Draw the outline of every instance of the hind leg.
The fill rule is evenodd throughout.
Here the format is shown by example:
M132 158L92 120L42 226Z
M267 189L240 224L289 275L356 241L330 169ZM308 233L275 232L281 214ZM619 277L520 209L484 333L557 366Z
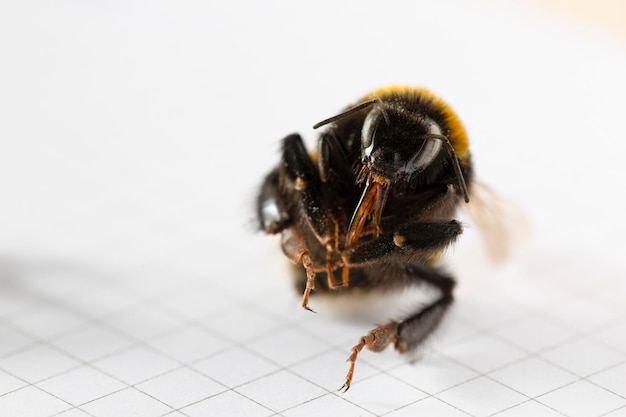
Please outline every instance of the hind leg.
M404 274L399 274L393 278L397 282L403 283L407 281L426 282L440 289L440 295L438 299L400 321L391 321L386 324L377 327L361 338L357 344L352 348L352 352L348 360L350 364L344 385L339 389L345 392L350 388L358 355L363 348L379 353L393 343L396 349L401 353L415 349L437 328L451 304L453 300L454 279L433 268L419 265L414 265L407 268Z

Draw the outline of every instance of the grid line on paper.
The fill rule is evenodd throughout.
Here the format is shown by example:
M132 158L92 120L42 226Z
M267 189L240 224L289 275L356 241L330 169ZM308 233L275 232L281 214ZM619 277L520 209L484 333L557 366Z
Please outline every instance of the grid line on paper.
M270 292L263 296L240 295L227 289L213 289L212 282L193 279L176 285L160 283L175 291L154 292L148 298L127 289L137 285L116 279L106 286L110 294L120 293L123 299L116 307L100 306L101 314L89 314L87 307L59 298L50 298L0 317L0 324L16 346L0 354L0 370L20 383L0 394L0 405L33 389L64 405L56 414L72 409L97 417L112 407L131 406L118 401L136 402L161 415L173 413L191 417L213 409L239 403L257 415L297 415L320 404L331 403L346 409L347 413L394 417L418 408L435 404L449 411L473 416L506 414L520 406L542 407L565 416L569 414L561 399L561 392L583 392L606 400L607 408L596 410L605 415L626 405L625 395L608 386L615 370L626 363L626 354L615 345L616 332L623 324L626 313L615 303L586 321L590 324L580 331L566 324L570 317L559 311L559 320L551 314L559 305L550 305L545 308L528 308L515 298L505 297L503 302L518 302L506 319L474 324L484 313L460 300L449 318L453 323L450 332L466 325L467 331L450 338L446 328L427 345L423 359L412 366L392 349L380 354L364 353L359 359L353 387L347 394L338 394L333 379L342 380L348 348L369 328L300 311L287 289ZM111 384L108 392L88 398L89 392L83 392L87 401L74 402L63 394L63 380L95 372ZM30 348L69 358L67 369L50 368L50 374L33 380L23 377L34 373L18 361ZM539 393L530 393L511 376L513 368L532 371L553 369L554 383ZM607 352L602 362L585 364L588 373L573 372L566 360L554 361L550 353L570 349L576 352L583 348L590 352ZM540 344L523 343L523 335L502 329L514 328L533 336L537 324L542 324L542 329L559 336ZM497 401L483 408L464 400L466 394L482 390L495 393ZM57 327L62 330L41 338L35 331L48 320L43 313L59 315L64 321ZM447 370L458 375L447 382L425 384L419 375L424 372L437 378ZM82 287L93 300L103 284L80 275ZM222 299L206 307L196 295L200 291L214 293L207 300ZM177 396L166 391L177 385L189 386L192 392ZM295 390L292 401L284 401L277 392ZM558 301L567 307L577 297L564 295ZM396 404L386 392L390 384L396 387ZM93 336L101 346L82 346ZM241 359L251 369L236 368ZM593 313L595 304L589 302L585 311ZM181 304L171 304L172 292ZM46 295L34 293L34 299L41 299ZM138 368L127 371L131 363Z

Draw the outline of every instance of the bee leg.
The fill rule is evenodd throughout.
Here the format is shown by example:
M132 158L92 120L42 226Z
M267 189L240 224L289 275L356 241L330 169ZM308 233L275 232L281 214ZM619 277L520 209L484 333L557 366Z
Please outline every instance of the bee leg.
M350 278L350 271L349 266L345 266L345 264L342 269L342 273L341 274L342 278L342 282L343 286L349 286Z
M383 281L389 287L400 287L420 282L426 282L440 289L441 295L436 301L400 322L393 321L383 326L379 326L358 342L349 358L350 366L343 389L347 390L350 386L358 353L366 346L373 351L380 351L393 342L396 349L401 352L409 351L415 348L435 330L453 300L452 292L455 283L452 278L427 265L430 260L453 241L462 231L460 223L454 220L447 222L416 223L399 226L395 232L385 234L364 243L359 244L343 254L345 265L349 267L360 267L371 264L376 274L376 261L387 256L399 257L398 261L404 258L409 266L395 273L388 273L388 270L380 270L380 274L387 273ZM372 281L368 286L376 285L376 281Z
M330 181L328 187L336 187L335 192L338 193L350 192L350 190L341 188L345 184L355 184L354 174L351 169L351 164L348 160L341 144L335 136L329 133L325 133L320 136L318 152L318 168L321 181L325 183L331 178L335 177L343 179L340 181ZM328 272L327 270L328 282L328 286L333 289L342 286L347 287L349 284L349 269L343 266L341 276L341 282L335 279L333 271L342 264L330 259L335 254L340 252L338 247L340 239L339 236L340 230L338 222L337 224L333 250L329 251ZM346 221L344 213L338 213L341 222L345 223Z
M335 289L341 285L337 285L334 275L334 271L336 268L336 262L334 254L337 250L336 246L329 245L326 249L327 250L326 265L327 284L329 289Z
M437 328L453 301L452 293L443 296L425 308L413 315L405 319L398 324L397 335L394 343L395 349L402 353L414 350Z
M328 274L328 283L330 288L336 288L332 271L337 267L334 260L334 252L337 247L338 226L329 202L334 200L331 196L325 195L326 191L321 187L321 180L316 167L308 154L300 136L294 133L283 140L282 170L287 179L292 185L307 222L320 243L327 251L326 261ZM310 268L303 264L307 270L307 282L311 282L315 275ZM306 309L304 301L308 300L308 296L313 288L312 284L307 284L303 305Z
M437 328L453 301L453 290L455 286L455 280L434 268L419 264L411 264L401 273L388 275L385 280L386 284L401 286L412 283L426 282L438 288L441 293L440 297L429 305L400 321L392 321L382 326L378 326L363 337L359 341L352 349L352 353L347 360L350 364L345 383L339 390L347 391L350 387L354 373L357 356L364 347L374 352L380 352L393 343L396 350L402 353L414 350Z
M390 344L395 341L398 327L398 323L392 321L384 325L379 326L372 330L365 336L360 339L358 344L357 344L352 348L352 352L347 361L350 362L350 366L344 385L339 390L345 392L350 388L358 355L364 347L367 347L370 351L379 352L385 349Z
M342 258L345 266L363 266L388 255L395 254L405 257L409 260L415 260L427 263L432 257L437 255L441 250L451 244L462 232L462 226L457 220L445 222L415 223L398 227L396 231L382 234L377 238L358 244L343 253Z
M441 296L430 304L404 319L399 323L395 343L395 348L401 353L414 350L436 329L454 300L453 293L456 283L452 277L443 273L437 269L419 264L414 264L407 267L405 279L417 282L425 282L439 289Z
M331 210L328 201L332 201L324 192L321 186L321 180L314 164L307 152L300 136L295 133L284 139L283 143L282 166L287 178L291 183L302 206L307 221L320 242L324 246L333 239L335 232L335 226Z
M306 273L306 284L305 289L303 293L301 305L305 309L312 312L316 312L308 306L309 298L311 291L315 289L315 281L316 273L313 271L311 258L307 252L303 252L301 256L301 261L305 269Z
M325 133L320 138L318 152L318 168L321 181L326 183L331 175L331 171L335 171L336 176L343 179L345 183L354 184L354 174L350 168L351 166L341 145L335 136Z

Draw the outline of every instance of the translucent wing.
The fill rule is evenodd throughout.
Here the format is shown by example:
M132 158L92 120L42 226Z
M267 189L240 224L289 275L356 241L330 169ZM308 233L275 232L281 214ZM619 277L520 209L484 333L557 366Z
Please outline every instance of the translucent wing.
M484 183L475 181L470 191L470 203L462 205L470 219L480 230L490 258L495 262L501 262L507 259L513 249L529 237L530 233L530 222L521 208L501 196Z

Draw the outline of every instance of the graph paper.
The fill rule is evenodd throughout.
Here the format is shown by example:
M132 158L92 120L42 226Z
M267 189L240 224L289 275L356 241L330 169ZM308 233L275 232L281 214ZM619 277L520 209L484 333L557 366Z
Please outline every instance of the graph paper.
M300 308L297 295L290 289L289 270L258 237L252 239L264 255L253 257L251 263L259 267L255 277L237 281L224 279L232 270L210 277L193 277L182 271L142 268L97 273L86 266L22 264L5 260L0 293L0 405L1 415L24 416L308 416L324 414L348 416L493 416L622 416L626 411L626 307L623 302L626 286L622 272L602 269L603 273L580 269L575 260L546 253L544 259L528 250L506 268L491 268L475 260L481 256L461 248L454 256L459 271L466 270L459 287L456 304L443 327L411 361L391 349L379 354L364 351L359 358L353 386L345 395L336 390L342 385L351 346L373 326L369 323L323 312L333 303L312 298L312 305L321 311L315 315Z
M174 2L133 0L100 2L0 1L0 387L0 417L119 417L500 416L626 417L626 283L624 203L624 110L626 59L623 38L613 37L597 23L585 23L586 11L570 20L534 10L534 2L448 1L391 2L369 1ZM359 355L351 390L341 394L351 349L363 335L395 314L396 295L364 297L355 300L310 298L315 313L303 310L278 239L254 232L254 199L263 176L280 161L280 139L298 130L312 149L316 133L311 127L374 89L394 84L425 86L452 104L467 127L477 177L521 204L532 220L533 234L503 265L490 265L472 224L445 257L445 266L458 280L454 305L438 331L412 356L364 351ZM420 288L402 294L403 308L422 301Z

